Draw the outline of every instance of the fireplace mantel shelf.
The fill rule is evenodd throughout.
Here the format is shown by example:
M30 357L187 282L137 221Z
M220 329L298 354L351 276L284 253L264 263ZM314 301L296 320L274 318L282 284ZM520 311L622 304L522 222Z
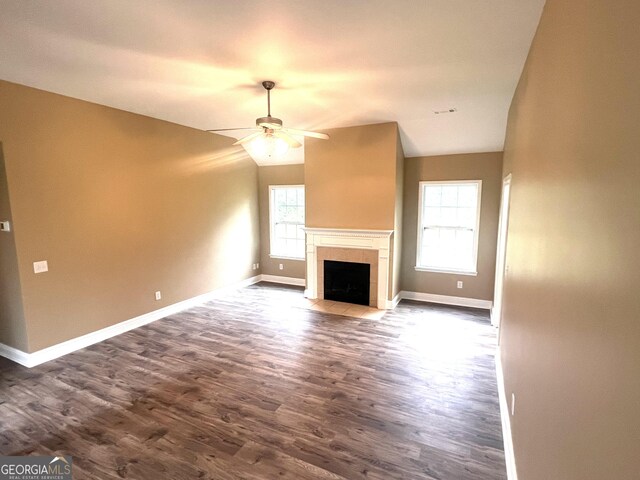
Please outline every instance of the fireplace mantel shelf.
M318 234L338 236L380 238L390 237L394 230L372 230L350 229L321 228L315 227L304 227L303 230L308 234Z

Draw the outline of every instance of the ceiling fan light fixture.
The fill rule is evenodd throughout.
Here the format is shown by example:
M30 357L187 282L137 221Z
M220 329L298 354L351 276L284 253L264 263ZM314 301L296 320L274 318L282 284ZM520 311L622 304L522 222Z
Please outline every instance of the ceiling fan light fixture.
M270 133L266 133L256 138L248 144L251 154L266 160L277 160L283 157L289 151L289 144L283 139L277 137Z
M320 139L329 139L328 135L323 133L289 128L285 128L281 119L271 116L270 92L275 86L275 82L271 81L263 81L262 84L267 93L267 115L256 119L256 128L224 129L212 129L206 131L213 132L217 132L235 130L258 130L239 139L232 145L242 145L254 159L271 160L278 160L282 158L290 148L300 148L303 144L299 139L294 137L308 137Z

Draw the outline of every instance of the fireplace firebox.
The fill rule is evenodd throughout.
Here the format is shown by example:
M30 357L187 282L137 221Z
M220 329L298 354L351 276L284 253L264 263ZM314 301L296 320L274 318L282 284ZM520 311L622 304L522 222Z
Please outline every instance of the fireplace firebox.
M368 306L370 301L370 264L325 260L324 263L324 299Z

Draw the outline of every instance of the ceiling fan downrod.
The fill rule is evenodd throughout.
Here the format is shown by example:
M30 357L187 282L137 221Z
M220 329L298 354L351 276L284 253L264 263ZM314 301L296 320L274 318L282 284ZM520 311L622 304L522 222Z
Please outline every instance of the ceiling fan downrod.
M271 81L264 81L263 80L262 85L267 91L268 112L268 117L271 117L270 108L270 92L275 86L275 82Z
M263 81L262 85L267 91L267 96L268 112L267 116L256 119L256 126L263 128L267 128L273 130L282 128L282 120L278 118L271 116L270 105L270 92L275 86L275 82L271 81Z

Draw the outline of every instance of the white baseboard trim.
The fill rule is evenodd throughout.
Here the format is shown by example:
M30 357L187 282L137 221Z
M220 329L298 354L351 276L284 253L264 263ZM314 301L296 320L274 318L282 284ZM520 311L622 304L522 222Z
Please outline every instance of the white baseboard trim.
M390 310L394 310L402 298L401 294L403 292L399 292L392 300L387 300L386 304L386 308Z
M450 296L425 293L420 292L400 291L400 298L418 301L442 304L458 306L469 307L484 309L491 309L493 301L470 298Z
M13 347L0 343L0 355L24 366L30 368L126 332L153 322L218 297L231 290L245 287L261 281L261 274L239 282L162 308L104 328L63 342L32 353L27 353Z
M499 349L498 349L495 356L496 372L501 416L504 447L505 462L506 466L508 480L517 480L517 475L516 464L513 446L513 441L511 431L511 425L509 408L505 388L501 357Z
M299 278L280 276L261 274L261 281L290 285L301 286L305 286L306 282L304 278Z
M31 367L29 360L30 354L26 353L23 351L5 344L0 343L0 356L4 357L11 360L24 366Z

